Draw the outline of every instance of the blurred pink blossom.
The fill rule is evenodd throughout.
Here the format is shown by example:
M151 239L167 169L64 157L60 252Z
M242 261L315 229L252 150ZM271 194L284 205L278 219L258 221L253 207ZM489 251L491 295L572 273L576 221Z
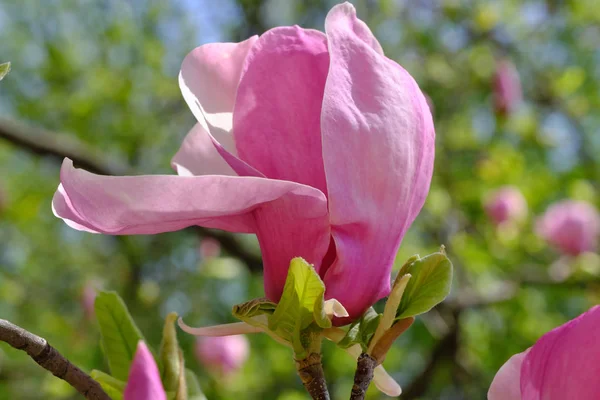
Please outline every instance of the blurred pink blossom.
M95 318L95 309L94 305L97 294L97 282L91 280L86 282L82 290L80 299L82 308L86 319L91 320Z
M518 71L512 62L507 59L503 59L497 62L497 68L494 77L494 104L497 113L503 115L507 114L515 110L516 106L518 106L522 99L522 93L521 84Z
M600 306L596 306L580 316L545 334L529 349L510 358L497 373L488 392L488 400L598 400L600 392L600 344L597 333L600 328Z
M249 352L249 344L247 338L243 335L235 335L231 336L211 337L199 337L196 342L195 353L198 360L202 364L208 369L217 374L223 376L227 376L231 375L240 369L248 358Z
M131 365L127 383L124 392L124 400L166 400L167 398L161 380L157 365L150 351L144 342L140 340L133 361Z
M520 220L526 217L528 212L527 202L518 188L511 186L506 186L499 189L490 195L485 203L484 207L488 216L494 224L498 225L508 221L515 221Z
M201 239L198 249L198 252L201 258L204 260L212 258L215 258L219 256L221 252L221 246L219 242L215 239L207 237Z
M435 134L431 114L425 97L409 73L383 54L382 48L365 23L357 18L353 5L346 3L334 6L325 19L325 33L296 26L278 27L240 43L213 43L196 48L184 59L179 78L181 92L198 121L171 162L179 176L99 176L73 167L72 160L65 159L61 171L61 182L52 202L54 213L77 230L116 235L149 234L178 230L193 225L257 235L263 256L265 295L274 302L280 299L291 258L301 256L314 266L326 285L326 297L339 299L353 319L390 292L391 269L402 238L422 208L429 189L433 167Z
M554 204L548 208L543 216L538 219L537 224L537 231L540 236L563 253L569 255L575 256L587 251L595 251L600 234L600 215L597 209L593 205L582 201L565 200Z

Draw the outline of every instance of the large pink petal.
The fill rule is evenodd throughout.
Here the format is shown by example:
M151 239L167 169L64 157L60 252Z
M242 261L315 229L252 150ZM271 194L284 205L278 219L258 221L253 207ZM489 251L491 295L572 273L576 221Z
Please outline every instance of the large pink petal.
M127 384L125 388L123 396L124 400L166 400L167 398L155 360L144 342L139 341L137 348L130 370Z
M328 41L331 64L324 95L321 125L322 129L323 153L333 236L337 247L337 258L324 277L328 298L336 298L344 305L352 317L356 317L376 301L389 293L391 267L402 237L421 209L429 189L433 166L435 135L431 115L424 96L411 76L398 65L380 54L378 48L374 48L375 38L368 40L365 31L369 29L356 18L354 7L347 2L333 8L328 14L325 25Z
M496 374L488 392L488 400L522 400L521 395L520 386L521 368L523 361L529 350L525 351L525 352L516 354L509 359L500 369Z
M521 371L521 392L523 400L562 400L566 399L589 400L597 400L600 392L600 341L597 334L600 329L600 306L596 306L578 317L542 336L525 357Z
M329 63L325 34L317 31L306 30L296 26L275 28L261 36L247 56L238 90L234 113L234 137L239 157L272 179L290 180L315 187L326 193L326 186L322 158L320 117L323 94Z
M316 189L292 182L270 180L264 178L208 175L191 177L162 175L117 177L96 175L73 167L71 160L65 159L61 172L61 186L54 196L53 207L55 214L74 227L84 230L108 234L151 234L177 230L193 225L197 225L237 232L257 232L253 212L261 206L278 207L280 198L294 197L297 202L286 211L287 219L321 218L327 215L326 197Z
M239 176L264 176L260 173L234 156L237 154L232 133L232 115L242 67L248 53L258 38L255 36L241 43L214 43L201 46L195 49L187 55L183 62L179 76L179 84L184 98L198 121L200 128L194 128L173 161L174 168L185 173L195 170L203 173L205 162L201 157L207 155L210 151L211 160L217 157L207 146L211 140L217 152ZM200 152L196 157L196 150Z
M188 134L179 150L172 159L171 164L178 174L184 176L207 175L236 175L236 173L227 161L223 157L217 149L209 133L204 129L199 122L194 127Z

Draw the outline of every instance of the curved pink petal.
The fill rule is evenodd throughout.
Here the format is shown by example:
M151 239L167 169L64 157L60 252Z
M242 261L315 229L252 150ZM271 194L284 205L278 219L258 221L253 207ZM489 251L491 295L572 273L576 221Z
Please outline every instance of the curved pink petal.
M522 400L521 395L520 386L521 368L523 361L529 350L513 355L500 369L496 374L488 392L488 400Z
M227 161L223 157L217 149L209 133L204 129L200 123L197 123L187 135L182 145L171 161L172 166L179 175L186 176L209 175L236 175L236 173Z
M249 51L259 37L253 36L245 41L238 43L213 43L204 45L195 49L187 55L182 64L179 80L181 90L186 101L199 122L206 121L211 128L210 131L230 152L234 153L235 149L231 140L224 141L222 137L231 130L232 122L232 114L243 64Z
M254 45L246 58L238 90L233 119L235 141L239 157L271 179L290 180L318 188L325 194L327 190L322 158L320 117L323 94L329 63L326 39L323 33L294 26L275 28L262 35Z
M151 353L143 341L139 341L137 348L130 370L127 384L124 391L124 400L166 400L167 398L161 380L157 365Z
M391 267L402 237L421 209L428 192L433 168L435 135L431 115L424 96L411 76L397 64L381 55L373 45L376 39L367 40L365 33L366 25L357 19L352 5L345 3L332 8L327 17L325 25L328 41L331 65L325 89L321 123L324 160L332 231L337 249L337 259L324 276L328 298L337 298L346 308L352 317L357 317L376 301L389 293Z
M151 234L177 230L193 225L197 225L237 232L258 233L253 213L262 206L276 208L281 207L282 202L293 204L286 211L287 218L300 220L326 217L327 213L325 196L316 189L292 182L270 180L264 178L208 175L191 177L166 175L113 177L96 175L83 170L74 168L71 160L65 159L61 171L61 184L53 199L53 208L57 216L66 220L73 227L106 234ZM279 222L273 221L274 226Z
M596 400L600 391L600 344L597 333L600 329L600 306L596 306L578 317L542 336L525 357L521 370L521 379L520 383L522 400L562 400L566 399L589 400Z
M199 165L205 165L200 156L205 155L210 151L206 146L210 140L220 155L239 176L263 176L261 173L237 158L233 135L231 134L232 124L232 115L237 91L243 65L248 53L258 38L254 36L241 43L214 43L201 46L195 49L187 55L183 62L179 76L179 84L183 96L203 131L195 128L178 153L178 159L173 161L177 171L190 172L194 170L204 171ZM186 164L184 170L178 167L182 161ZM201 150L196 161L195 152ZM210 155L215 158L215 154Z

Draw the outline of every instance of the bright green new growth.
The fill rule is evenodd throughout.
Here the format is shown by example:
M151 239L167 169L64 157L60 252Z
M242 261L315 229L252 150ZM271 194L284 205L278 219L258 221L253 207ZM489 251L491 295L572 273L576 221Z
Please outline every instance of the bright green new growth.
M126 383L111 376L110 375L98 370L92 370L90 376L99 383L105 392L114 400L123 400L123 393L125 389Z
M9 73L11 68L11 63L9 62L4 63L0 64L0 81Z
M331 328L331 322L324 310L324 300L325 286L313 267L301 258L294 258L291 262L281 299L273 313L269 318L268 326L270 330L291 344L298 358L303 358L308 355L307 350L313 337L311 332L323 328Z
M102 339L102 346L106 355L112 376L117 379L123 381L127 380L131 363L135 355L139 340L144 340L142 335L134 322L121 298L114 292L100 292L95 301L95 312L100 328Z
M369 344L379 324L382 315L377 313L371 306L362 317L351 325L346 335L337 345L342 348L348 348L359 343L364 353L366 352Z
M452 280L453 268L452 264L444 252L437 252L422 258L413 256L401 269L399 273L400 277L406 274L410 273L412 276L406 287L396 315L396 320L418 315L426 312L444 300L450 292Z
M175 323L178 317L177 313L173 312L166 316L163 332L163 336L159 353L161 380L166 391L173 391L179 394L181 375L185 373L181 351L178 344L175 326Z

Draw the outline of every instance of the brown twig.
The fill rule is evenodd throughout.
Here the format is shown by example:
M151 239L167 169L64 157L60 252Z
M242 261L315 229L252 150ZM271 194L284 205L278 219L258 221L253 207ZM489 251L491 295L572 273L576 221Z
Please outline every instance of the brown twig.
M307 391L313 400L329 400L330 398L326 383L321 361L321 354L315 353L311 353L308 357L302 360L296 360L296 365L299 377Z
M366 353L362 353L357 360L357 366L354 378L354 382L351 393L350 400L364 400L366 395L367 390L374 376L374 370L378 363L376 359Z
M68 383L87 399L98 400L111 400L109 396L104 392L99 383L94 380L88 375L65 358L44 339L24 329L0 318L0 341L4 341L16 349L25 351L34 361L57 377L64 380Z

